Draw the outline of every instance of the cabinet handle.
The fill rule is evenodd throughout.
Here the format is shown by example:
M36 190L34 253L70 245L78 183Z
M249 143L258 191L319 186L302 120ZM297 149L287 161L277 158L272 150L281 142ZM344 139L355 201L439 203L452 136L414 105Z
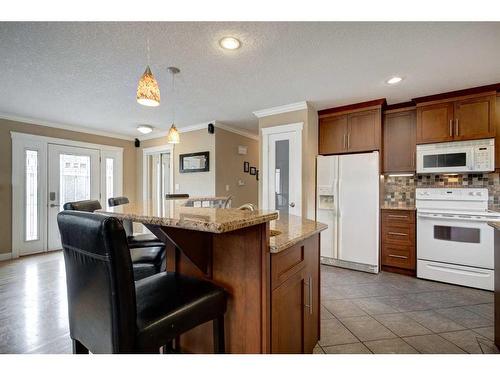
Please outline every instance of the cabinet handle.
M412 152L412 157L411 164L414 169L415 167L415 160L416 158L415 151Z
M459 136L459 121L457 118L455 121L455 130L456 136Z
M397 258L402 259L408 259L408 257L399 255L388 254L389 257Z
M404 236L408 236L408 234L396 232L388 232L389 235Z
M344 149L347 149L347 133L344 133L343 138Z
M449 121L449 129L450 137L454 136L453 135L453 121L451 118Z
M350 133L347 133L347 147L349 150L350 146Z
M408 217L404 215L397 215L389 214L388 217L393 218L402 218L406 219Z
M309 282L305 283L308 287L308 304L305 304L304 306L305 308L309 308L309 312L311 316L313 313L313 300L312 302L313 296L312 298L313 293L312 276L310 276L308 277L308 281Z

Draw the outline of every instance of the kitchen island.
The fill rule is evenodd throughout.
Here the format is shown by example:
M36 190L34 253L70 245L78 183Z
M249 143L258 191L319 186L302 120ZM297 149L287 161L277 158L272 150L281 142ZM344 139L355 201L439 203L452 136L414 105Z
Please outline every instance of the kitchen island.
M143 224L166 244L167 270L210 280L228 291L228 308L225 317L226 353L311 353L319 338L320 305L319 300L319 232L327 227L323 224L291 216L279 218L277 212L261 211L246 211L234 209L184 207L180 201L165 201L161 207L147 203L125 205L107 209L100 212ZM176 342L181 352L213 353L212 324L206 323L181 336Z

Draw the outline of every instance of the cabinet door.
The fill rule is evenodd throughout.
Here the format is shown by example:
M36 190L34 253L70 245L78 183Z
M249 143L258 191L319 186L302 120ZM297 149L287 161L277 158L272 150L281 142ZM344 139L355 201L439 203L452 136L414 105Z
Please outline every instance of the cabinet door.
M493 95L463 100L455 102L454 111L455 118L454 129L454 135L456 140L462 140L477 139L491 137L495 136L495 96Z
M304 352L304 321L305 317L304 310L304 299L307 292L305 282L305 271L299 271L272 292L272 353L283 353L296 354Z
M304 341L304 353L311 353L319 340L320 336L320 241L320 234L311 237L304 241L305 250L306 266L305 284L306 288L305 293L305 304L304 308L305 318Z
M346 137L347 133L347 118L346 114L341 116L337 116L322 118L319 121L319 154L325 155L346 152L347 148L346 147L347 141Z
M416 121L415 110L408 111L386 114L384 118L383 132L384 154L384 172L415 172L416 132Z
M370 151L379 149L380 139L380 125L381 121L380 116L380 110L371 110L367 111L352 113L348 115L348 126L347 147L349 152L353 152Z
M418 107L417 110L417 143L421 143L444 142L453 140L453 112L454 108L453 103L448 102Z

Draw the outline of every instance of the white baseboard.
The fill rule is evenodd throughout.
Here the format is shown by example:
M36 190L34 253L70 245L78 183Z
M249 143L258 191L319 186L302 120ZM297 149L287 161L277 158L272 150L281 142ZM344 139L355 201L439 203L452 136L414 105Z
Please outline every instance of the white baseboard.
M3 261L12 259L12 253L2 253L4 254L0 254L0 261Z

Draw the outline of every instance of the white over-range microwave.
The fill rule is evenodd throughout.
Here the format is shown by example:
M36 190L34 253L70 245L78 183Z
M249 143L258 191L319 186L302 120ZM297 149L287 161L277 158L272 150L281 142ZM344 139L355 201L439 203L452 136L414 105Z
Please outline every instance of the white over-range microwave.
M494 171L495 167L494 162L495 157L494 146L494 139L484 139L480 140L465 141L418 145L416 148L416 161L417 173L425 174L426 173L462 173L485 172Z

